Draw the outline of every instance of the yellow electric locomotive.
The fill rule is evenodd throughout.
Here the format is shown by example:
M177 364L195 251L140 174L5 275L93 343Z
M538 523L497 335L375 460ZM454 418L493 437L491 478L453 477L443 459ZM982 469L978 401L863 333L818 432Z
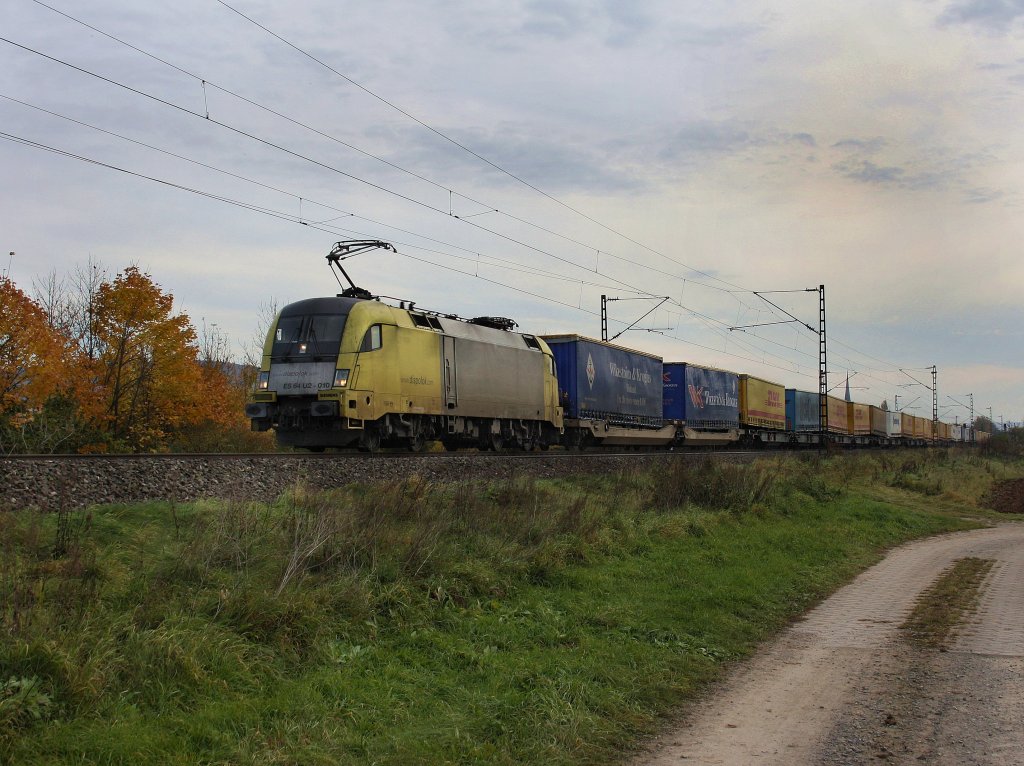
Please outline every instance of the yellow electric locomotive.
M552 352L541 338L511 331L511 321L484 317L469 321L345 295L308 299L284 306L268 332L256 387L245 409L255 431L275 430L278 444L320 451L327 447L357 446L370 452L383 445L400 445L418 451L435 438L452 450L462 444L497 450L505 445L523 449L544 448L560 439L562 417Z

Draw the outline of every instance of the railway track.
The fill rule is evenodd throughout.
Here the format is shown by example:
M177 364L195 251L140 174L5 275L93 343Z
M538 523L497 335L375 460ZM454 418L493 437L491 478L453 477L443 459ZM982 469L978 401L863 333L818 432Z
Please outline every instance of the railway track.
M663 450L631 450L615 452L607 450L571 451L553 450L546 452L489 452L468 450L455 452L426 452L416 453L397 449L370 454L357 451L346 451L315 453L309 452L229 453L124 453L102 454L21 454L0 455L0 461L57 461L80 462L98 461L179 460L244 460L255 459L278 460L330 460L353 459L367 460L388 459L435 459L470 458L477 455L482 458L525 459L554 459L651 457L659 455L749 457L753 459L759 456L791 454L777 449L768 454L763 450L697 450L691 449L675 451Z
M230 498L242 500L272 500L297 483L324 490L356 483L403 480L414 475L433 481L472 479L502 479L524 476L550 478L573 474L590 474L632 469L641 464L673 458L700 459L707 457L744 463L765 455L763 451L721 450L710 452L570 452L554 450L534 453L454 452L423 453L385 452L370 455L358 452L233 454L11 455L0 458L0 509L9 510L32 507L47 511L80 508L103 503L129 503L162 500L185 502L205 498Z

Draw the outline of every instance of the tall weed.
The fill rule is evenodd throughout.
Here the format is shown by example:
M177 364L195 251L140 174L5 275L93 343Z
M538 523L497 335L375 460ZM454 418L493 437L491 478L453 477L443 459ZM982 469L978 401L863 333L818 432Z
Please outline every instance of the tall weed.
M684 458L673 457L665 460L653 473L650 501L657 509L668 510L682 508L688 505L694 505L710 510L727 510L737 513L747 511L767 501L775 484L775 475L771 469L760 464L740 465L703 458L695 461Z

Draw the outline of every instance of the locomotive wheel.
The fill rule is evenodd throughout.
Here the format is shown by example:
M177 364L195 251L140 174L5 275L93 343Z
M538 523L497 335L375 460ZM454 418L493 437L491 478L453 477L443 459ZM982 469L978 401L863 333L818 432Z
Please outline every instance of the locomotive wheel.
M411 435L408 440L407 447L410 452L422 452L426 449L427 440L422 432L418 432Z
M381 442L380 433L375 427L367 427L364 430L359 442L358 449L362 452L374 453L379 451Z
M488 435L486 447L488 450L496 452L501 451L504 442L501 433L496 434L492 433Z
M528 432L520 437L518 441L518 447L525 452L532 452L539 440L534 434Z

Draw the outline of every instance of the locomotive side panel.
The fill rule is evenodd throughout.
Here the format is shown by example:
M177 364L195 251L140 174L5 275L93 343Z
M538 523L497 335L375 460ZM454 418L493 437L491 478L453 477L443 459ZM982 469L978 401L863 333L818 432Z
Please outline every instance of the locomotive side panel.
M373 421L388 413L430 413L439 411L441 390L437 364L439 345L437 334L414 329L404 313L377 302L365 301L352 311L346 328L338 363L339 368L350 369L347 385L339 392L343 401L342 416L362 421Z
M455 402L449 402L444 413L452 415L512 419L541 420L545 418L546 399L545 373L550 364L544 354L538 350L506 347L468 338L454 338L452 357L443 361L453 373L456 390Z

